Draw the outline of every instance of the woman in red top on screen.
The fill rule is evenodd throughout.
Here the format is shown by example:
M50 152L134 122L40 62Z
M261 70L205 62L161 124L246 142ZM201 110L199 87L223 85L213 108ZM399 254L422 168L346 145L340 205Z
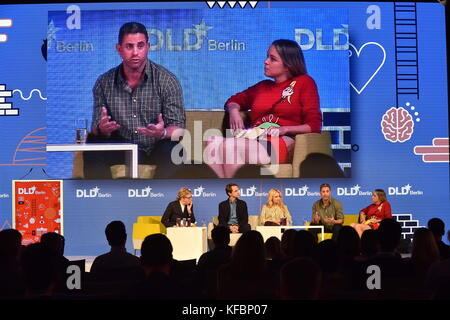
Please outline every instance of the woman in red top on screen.
M392 218L391 209L390 203L387 201L385 192L381 189L377 189L373 192L372 199L373 204L372 204L365 208L360 211L359 216L359 224L352 223L351 225L358 233L360 237L365 230L372 229L378 229L380 222L384 219L388 219Z
M229 98L225 104L225 109L229 114L229 126L233 138L214 137L208 141L208 148L209 152L205 152L206 162L216 173L221 178L231 178L243 164L276 164L287 163L292 155L295 141L295 135L306 133L320 133L322 120L316 83L307 73L302 51L297 42L290 40L276 40L269 47L264 65L264 75L274 80L264 80L249 88ZM239 111L250 111L251 128L245 128Z

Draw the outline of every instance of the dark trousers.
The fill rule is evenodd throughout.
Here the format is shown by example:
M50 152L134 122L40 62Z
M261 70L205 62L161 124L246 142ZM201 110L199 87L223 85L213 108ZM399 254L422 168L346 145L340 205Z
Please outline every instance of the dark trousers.
M337 238L340 231L342 227L342 224L334 224L332 228L330 228L324 227L324 232L327 233L332 233L332 240L337 241ZM317 237L320 236L321 230L317 228L312 228L308 230L317 236ZM321 224L315 224L312 223L310 224L311 226L316 225L323 225Z
M250 224L243 224L239 225L239 231L240 233L244 233L251 230L251 228Z
M84 168L84 175L86 179L112 179L112 176L110 168L113 165L125 163L125 152L119 151L92 151L87 152L83 152ZM139 164L147 164L156 165L157 167L154 178L161 179L170 178L179 167L171 161L171 156L172 148L179 142L168 140L162 140L157 142L153 150L150 155L142 151L139 151Z

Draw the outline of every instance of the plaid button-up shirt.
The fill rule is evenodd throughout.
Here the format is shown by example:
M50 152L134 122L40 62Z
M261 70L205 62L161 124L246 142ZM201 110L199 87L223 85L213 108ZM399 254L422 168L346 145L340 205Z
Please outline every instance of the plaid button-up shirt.
M158 139L139 134L137 128L146 126L151 123L157 124L157 117L161 112L166 127L171 126L178 126L185 129L185 113L181 86L175 75L163 67L148 60L147 61L143 78L138 86L134 90L129 86L123 75L122 64L101 75L97 80L93 89L94 102L93 125L97 126L100 120L102 106L106 107L112 121L116 121L120 127L110 138L123 142L138 144L138 148L149 155Z

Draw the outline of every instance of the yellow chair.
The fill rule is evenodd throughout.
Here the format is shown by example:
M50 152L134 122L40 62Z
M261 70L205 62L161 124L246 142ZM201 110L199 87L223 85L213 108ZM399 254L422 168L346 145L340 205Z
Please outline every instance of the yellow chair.
M345 226L349 226L353 223L358 223L359 214L355 214L357 215L344 215L344 221L343 225Z
M135 255L137 250L140 250L142 243L146 236L153 234L160 233L166 234L166 228L161 222L162 216L138 216L137 223L133 223L133 230L132 234L133 246Z
M344 218L343 226L349 226L353 223L358 223L358 220L359 214L355 215L346 214L345 213ZM332 233L329 233L325 232L324 235L324 240L327 240L332 238ZM319 242L323 240L322 239L319 232L318 236L318 240ZM306 225L310 225L310 222L307 222Z

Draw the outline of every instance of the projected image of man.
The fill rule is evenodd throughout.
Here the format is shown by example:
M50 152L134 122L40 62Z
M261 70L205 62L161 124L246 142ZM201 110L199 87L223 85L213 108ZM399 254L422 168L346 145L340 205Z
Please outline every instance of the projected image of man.
M170 173L174 165L170 159L171 151L176 142L170 140L175 130L185 127L185 112L183 104L182 89L176 76L163 67L151 61L147 57L150 46L148 34L144 25L136 22L128 22L121 26L116 49L122 59L122 63L103 74L98 78L93 88L94 104L92 131L89 140L93 142L104 141L110 141L128 143L137 143L139 151L139 163L157 165L157 178L163 178ZM115 164L124 163L124 154L116 152L85 152L85 178L111 178L110 166Z

